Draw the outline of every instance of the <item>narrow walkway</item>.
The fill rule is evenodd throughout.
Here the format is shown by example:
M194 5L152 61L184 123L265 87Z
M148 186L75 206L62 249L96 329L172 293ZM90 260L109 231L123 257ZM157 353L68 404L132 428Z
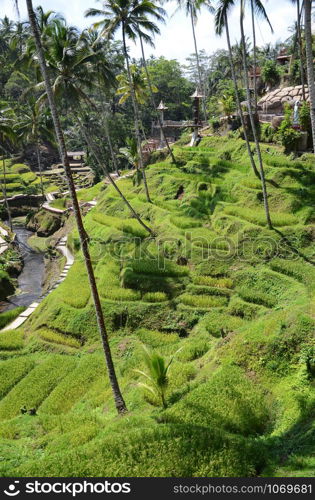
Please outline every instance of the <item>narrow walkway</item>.
M8 237L8 231L3 228L0 225L0 255L4 253L8 248L8 244L6 240L5 241L5 237Z

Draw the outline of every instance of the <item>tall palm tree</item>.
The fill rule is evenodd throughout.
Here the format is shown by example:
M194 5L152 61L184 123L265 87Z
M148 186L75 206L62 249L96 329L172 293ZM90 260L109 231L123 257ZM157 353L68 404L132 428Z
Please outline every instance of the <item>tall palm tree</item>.
M258 0L250 0L251 16L252 27L253 45L253 61L254 83L254 93L255 111L257 111L257 102L258 98L257 83L257 56L256 37L255 14L261 17L267 21L270 27L272 33L273 29L270 22L265 9L262 3Z
M83 136L82 121L82 102L98 111L89 95L100 81L107 87L115 82L115 79L108 62L99 51L94 50L82 42L75 28L67 26L64 20L56 19L45 31L45 52L47 65L54 70L55 77L52 88L55 97L62 97L70 106L77 120ZM84 130L84 138L95 158L117 192L134 216L147 231L152 236L152 231L142 220L123 194L104 165L92 139ZM107 124L105 122L105 133L115 165L115 157ZM38 98L38 104L47 99L47 90ZM35 88L42 89L45 83L41 81ZM98 64L100 57L103 64Z
M33 95L28 100L26 109L21 120L19 122L16 128L18 136L21 140L31 144L34 144L36 149L37 164L40 177L42 196L45 196L42 172L42 166L40 146L42 142L47 140L51 142L53 139L53 125L51 120L51 116L47 109L40 108Z
M44 79L47 96L53 119L57 141L61 158L67 179L79 235L83 254L88 276L95 308L98 325L107 366L110 383L116 407L118 413L122 414L126 412L127 408L121 392L116 374L111 352L101 304L89 250L89 239L84 227L71 170L68 157L63 131L61 125L58 111L47 67L39 29L37 24L36 15L33 8L32 0L26 0L27 9L32 33L36 44L37 54L42 74Z
M302 97L304 102L305 100L305 81L303 63L303 49L302 45L301 26L301 9L300 0L290 0L292 4L296 4L296 8L297 18L296 20L297 34L298 49L299 57L300 74L302 89ZM303 0L302 3L303 5Z
M304 0L304 13L305 35L306 52L307 72L308 85L310 100L310 107L311 123L313 142L313 150L315 155L315 85L314 78L315 80L314 63L314 58L312 46L312 0Z
M171 157L171 161L174 163L176 162L174 154L170 146L164 130L163 124L159 112L157 112L157 107L156 102L154 96L155 88L151 80L150 73L149 74L144 48L144 41L152 47L154 47L152 36L160 33L160 30L156 24L152 20L149 28L149 32L143 33L140 28L138 32L141 50L142 60L143 65L145 72L148 85L152 109L156 116L158 125L160 129L163 140ZM152 2L152 8L155 13L154 17L156 21L165 22L164 18L166 13L163 9Z
M225 27L231 72L235 94L236 103L242 126L247 149L248 154L251 164L253 170L256 176L260 179L260 175L257 169L251 148L248 135L243 111L240 100L237 79L233 57L229 31L228 14L229 8L231 7L231 3L225 0L221 0L218 6L215 17L216 34L221 35Z
M101 35L108 39L112 37L120 28L122 32L123 49L128 77L130 84L131 96L134 113L134 118L135 132L139 156L139 166L142 173L147 201L151 203L144 166L141 142L139 108L136 99L133 85L127 46L127 38L134 41L137 37L139 30L144 31L150 29L151 23L147 17L156 15L152 3L148 0L141 0L138 2L130 2L130 0L105 0L103 3L103 9L96 9L94 8L88 9L85 15L88 17L102 16L102 20L94 24L94 28L101 28Z
M7 190L6 185L7 181L6 174L6 164L5 159L6 149L4 145L7 141L12 143L16 141L16 137L13 126L13 120L11 119L12 113L12 109L6 108L8 109L1 110L0 117L0 142L2 153L2 174L1 185L2 191L4 198L4 202L8 218L10 230L13 231L11 211L7 196Z
M196 32L195 28L197 21L199 12L202 6L205 6L211 12L215 12L211 0L176 0L179 9L185 9L186 16L190 16L194 45L195 53L198 75L198 81L200 92L204 93L204 87L202 79L198 48L197 43ZM205 103L203 100L203 110L204 118L206 121L206 110Z
M241 41L243 49L243 66L245 77L246 86L247 104L250 121L257 154L259 166L262 189L263 195L264 205L266 216L267 224L270 229L272 228L272 224L270 215L268 199L265 176L264 171L260 147L256 126L253 114L250 90L249 83L248 72L248 68L246 54L246 48L244 27L245 5L245 0L240 0L240 19ZM255 3L261 4L260 0L255 0ZM230 1L234 3L234 0Z

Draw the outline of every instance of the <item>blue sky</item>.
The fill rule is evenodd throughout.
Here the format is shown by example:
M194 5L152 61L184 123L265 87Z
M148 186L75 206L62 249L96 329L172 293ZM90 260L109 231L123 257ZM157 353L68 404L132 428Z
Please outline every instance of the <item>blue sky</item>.
M169 16L165 26L161 26L161 36L155 38L156 47L154 51L151 47L146 48L147 56L153 54L157 56L163 55L168 58L174 58L183 62L187 56L193 52L193 45L190 22L182 11L173 15L176 9L176 2L170 2L165 7ZM295 21L295 8L289 0L270 0L265 2L266 9L274 29L274 34L271 34L268 25L262 21L258 21L257 38L257 44L261 45L279 40L283 40L289 36L288 28ZM102 5L96 0L42 0L38 2L34 1L34 6L41 4L45 10L53 10L64 13L68 22L81 28L89 26L92 20L84 18L84 12L87 8ZM211 53L220 48L225 48L225 39L216 37L213 28L213 17L204 9L200 14L196 29L198 47ZM17 18L13 6L13 0L0 0L0 17L7 15L12 18ZM238 12L236 8L232 14L230 21L232 42L239 39ZM26 18L25 0L19 0L21 19ZM130 46L132 56L139 57L141 51L135 46ZM245 24L246 30L250 36L250 19L248 17Z

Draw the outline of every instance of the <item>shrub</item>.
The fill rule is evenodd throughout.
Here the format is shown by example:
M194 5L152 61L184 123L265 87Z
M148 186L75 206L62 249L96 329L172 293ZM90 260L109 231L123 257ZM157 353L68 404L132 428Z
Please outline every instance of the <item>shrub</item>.
M24 345L24 335L22 331L18 330L9 330L4 332L0 332L0 350L15 350L22 349Z
M69 357L53 355L53 357L40 363L9 392L0 402L0 420L9 419L19 414L21 408L24 404L28 408L33 408L37 409L43 401L53 389L75 365L75 361Z
M55 331L51 330L47 328L42 328L44 329L41 329L36 332L39 337L46 341L58 344L65 345L72 347L76 347L77 348L81 346L80 342L77 340L68 335L63 335Z
M188 306L199 308L221 307L226 305L228 301L225 297L198 295L183 294L179 298L180 302Z
M148 292L143 295L142 300L148 302L162 302L168 300L166 293L162 292Z

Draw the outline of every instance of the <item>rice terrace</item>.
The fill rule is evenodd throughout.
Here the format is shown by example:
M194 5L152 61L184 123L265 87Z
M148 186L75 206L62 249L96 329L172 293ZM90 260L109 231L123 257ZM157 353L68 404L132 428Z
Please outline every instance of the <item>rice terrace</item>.
M314 1L308 0L270 2L257 0L170 1L130 0L78 1L75 13L64 2L0 1L0 470L2 478L46 477L169 478L311 478L315 476L315 155Z

